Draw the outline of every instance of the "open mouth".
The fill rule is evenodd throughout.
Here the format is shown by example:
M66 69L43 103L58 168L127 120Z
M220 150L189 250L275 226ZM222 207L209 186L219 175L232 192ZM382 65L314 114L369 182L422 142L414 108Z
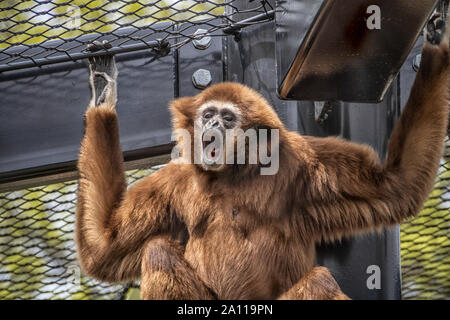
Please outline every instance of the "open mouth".
M206 165L207 164L215 164L219 160L221 152L221 147L219 141L217 141L221 139L216 139L216 135L221 133L217 130L208 130L203 133L202 139L203 153Z

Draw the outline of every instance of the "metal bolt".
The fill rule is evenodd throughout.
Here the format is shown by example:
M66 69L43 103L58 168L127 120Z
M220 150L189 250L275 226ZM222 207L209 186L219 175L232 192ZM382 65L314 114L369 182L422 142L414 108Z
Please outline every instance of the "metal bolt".
M195 39L193 40L193 44L196 49L203 50L207 49L210 46L211 42L211 37L209 36L207 36L208 31L204 29L198 29L193 35Z
M421 54L417 54L419 55L416 55L413 61L413 70L417 72L419 68L421 61Z
M201 90L206 88L207 87L211 84L212 80L211 74L209 70L202 69L198 69L198 70L194 72L192 76L192 80L194 87Z

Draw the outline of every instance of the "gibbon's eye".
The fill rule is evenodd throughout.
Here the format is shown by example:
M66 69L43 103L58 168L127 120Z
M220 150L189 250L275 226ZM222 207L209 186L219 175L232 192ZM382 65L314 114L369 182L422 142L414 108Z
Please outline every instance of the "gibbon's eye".
M204 119L209 119L213 117L213 113L212 112L208 112L203 115Z
M225 121L230 122L234 120L234 116L231 114L227 113L222 116L222 117Z
M208 120L212 118L213 116L217 114L217 109L214 107L210 107L205 110L204 109L203 115L203 119Z

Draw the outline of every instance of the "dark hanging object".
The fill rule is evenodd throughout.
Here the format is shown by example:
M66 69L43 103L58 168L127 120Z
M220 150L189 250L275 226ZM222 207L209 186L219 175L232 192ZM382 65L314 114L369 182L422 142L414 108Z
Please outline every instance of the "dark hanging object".
M278 91L281 99L310 100L339 100L353 102L380 102L398 72L436 5L437 0L351 0L281 0L276 12L276 41L278 84Z

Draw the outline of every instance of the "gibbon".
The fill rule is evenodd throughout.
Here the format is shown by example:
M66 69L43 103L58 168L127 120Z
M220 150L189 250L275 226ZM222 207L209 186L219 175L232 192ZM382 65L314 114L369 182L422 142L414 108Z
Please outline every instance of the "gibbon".
M80 176L76 217L76 238L79 261L86 274L103 281L116 282L141 278L141 294L143 299L348 299L326 268L315 266L315 244L320 241L330 241L400 223L420 210L433 185L442 151L448 123L449 47L448 33L442 34L443 23L428 28L420 66L409 99L391 136L386 160L382 164L373 148L334 137L322 138L303 136L287 130L267 101L254 90L237 83L223 83L211 86L195 96L176 99L170 104L174 130L182 129L200 138L212 130L220 131L255 128L278 130L279 169L275 175L261 175L262 163L220 164L213 162L218 152L233 140L226 140L205 152L212 142L200 144L201 163L172 160L167 165L127 189L115 107L117 70L112 56L91 58L91 84L103 80L106 89L96 98L95 91L85 116L85 131L78 162ZM198 153L193 141L182 140L178 145L184 158L194 157ZM274 148L274 142L269 139L268 148Z

